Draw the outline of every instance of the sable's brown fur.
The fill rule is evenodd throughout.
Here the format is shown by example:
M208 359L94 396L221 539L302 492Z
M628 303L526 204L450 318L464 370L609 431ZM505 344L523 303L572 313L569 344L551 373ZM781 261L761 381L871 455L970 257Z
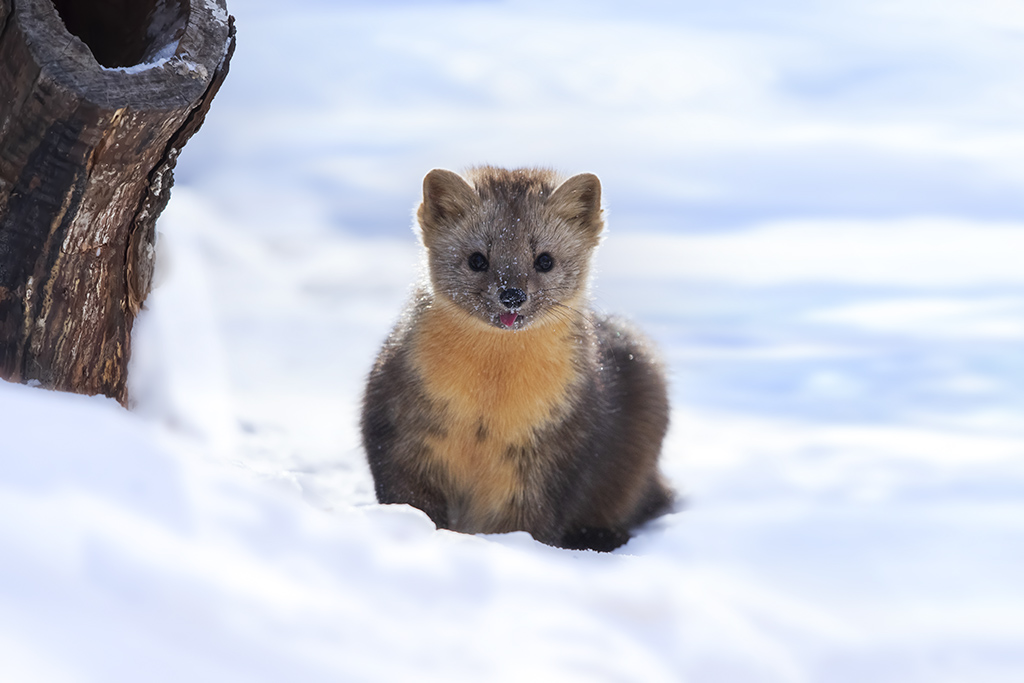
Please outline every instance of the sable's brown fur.
M566 547L610 550L627 541L632 528L667 510L673 497L658 473L657 461L669 417L664 374L645 339L620 320L593 315L585 302L589 261L602 229L599 180L589 173L560 182L550 170L482 168L467 172L468 181L449 171L434 170L424 179L424 199L417 212L430 275L385 344L370 375L363 406L363 439L380 503L408 503L425 511L438 526L470 533L525 530L544 543ZM487 258L483 272L468 265L474 252ZM554 266L546 271L536 265L541 254L551 255ZM521 292L523 299L503 300L511 290Z

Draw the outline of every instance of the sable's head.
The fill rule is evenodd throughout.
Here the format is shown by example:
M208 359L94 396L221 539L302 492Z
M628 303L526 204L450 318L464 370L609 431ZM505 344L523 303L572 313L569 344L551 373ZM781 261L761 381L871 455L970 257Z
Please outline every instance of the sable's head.
M585 292L590 258L603 228L600 181L594 174L579 174L560 183L552 171L533 169L507 170L481 166L468 172L465 179L451 171L435 169L424 178L423 200L416 213L427 252L430 278L435 296L444 296L476 319L495 328L514 330L540 324L568 312Z

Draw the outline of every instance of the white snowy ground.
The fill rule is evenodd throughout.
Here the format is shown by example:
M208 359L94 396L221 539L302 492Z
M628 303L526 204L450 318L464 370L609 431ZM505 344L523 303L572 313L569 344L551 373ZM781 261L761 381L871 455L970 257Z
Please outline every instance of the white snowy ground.
M610 3L233 1L240 41L230 76L202 131L185 149L171 203L161 220L161 279L136 327L132 414L109 402L0 383L0 679L7 681L674 681L983 682L1024 680L1024 70L1024 11L1004 2L812 2L632 3L628 11ZM483 162L597 172L603 179L611 229L600 251L594 293L598 307L632 314L661 344L671 367L675 410L663 468L688 501L611 556L541 547L524 534L479 538L438 531L412 508L375 506L355 427L362 380L419 267L409 214L425 171Z

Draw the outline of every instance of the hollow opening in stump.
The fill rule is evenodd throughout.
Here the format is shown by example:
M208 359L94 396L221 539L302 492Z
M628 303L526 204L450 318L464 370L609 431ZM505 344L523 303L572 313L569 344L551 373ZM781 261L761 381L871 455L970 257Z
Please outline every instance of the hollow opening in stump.
M69 32L81 39L88 47L100 65L108 68L127 67L150 62L161 56L170 56L184 32L190 8L190 0L53 0L53 4Z

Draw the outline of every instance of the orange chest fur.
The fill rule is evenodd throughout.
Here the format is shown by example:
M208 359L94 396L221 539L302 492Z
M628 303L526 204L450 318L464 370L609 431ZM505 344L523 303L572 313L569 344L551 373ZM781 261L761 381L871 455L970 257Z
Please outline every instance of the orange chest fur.
M576 362L579 347L569 322L556 321L540 327L516 331L484 328L458 311L437 306L425 312L414 343L414 360L429 398L443 409L444 436L431 437L430 450L433 456L464 489L470 490L483 506L495 509L519 492L523 484L516 462L507 456L509 449L531 445L537 430L563 416L577 377Z

